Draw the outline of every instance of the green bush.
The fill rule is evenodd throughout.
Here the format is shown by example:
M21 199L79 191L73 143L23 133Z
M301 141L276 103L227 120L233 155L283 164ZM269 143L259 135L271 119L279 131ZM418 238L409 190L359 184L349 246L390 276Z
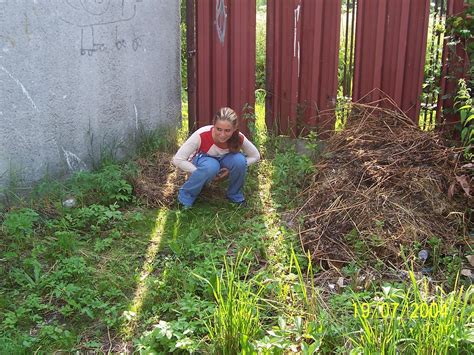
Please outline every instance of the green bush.
M465 159L469 161L473 159L472 146L474 143L474 108L469 88L468 88L464 79L460 79L458 83L458 90L457 94L455 98L455 102L454 106L456 110L460 115L460 120L461 140L464 147L464 153Z
M38 220L39 216L34 210L27 208L22 209L10 212L6 215L5 219L2 225L5 229L7 233L12 236L20 237L25 236L30 236L33 232L33 224Z
M129 182L125 179L123 172L119 165L108 165L96 172L80 172L73 176L70 187L71 193L79 199L85 201L92 203L94 202L99 204L108 205L116 203L122 205L131 201L132 197L132 187Z
M285 151L279 152L276 155L273 162L272 193L275 201L280 204L284 203L284 201L288 202L290 196L297 196L298 193L302 188L307 180L305 178L310 174L314 172L314 165L311 159L305 155L298 154L293 146L285 147Z

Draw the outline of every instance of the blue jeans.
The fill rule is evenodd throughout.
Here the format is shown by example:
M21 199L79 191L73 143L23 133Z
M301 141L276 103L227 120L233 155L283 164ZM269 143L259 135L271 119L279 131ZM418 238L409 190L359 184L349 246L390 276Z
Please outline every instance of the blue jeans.
M227 168L229 171L227 197L230 201L238 203L244 201L242 189L244 184L247 168L246 158L241 152L236 153L229 153L220 158L212 157L206 154L202 153L197 154L192 161L197 168L179 190L178 195L179 202L186 206L192 206L205 184L213 180L221 168Z

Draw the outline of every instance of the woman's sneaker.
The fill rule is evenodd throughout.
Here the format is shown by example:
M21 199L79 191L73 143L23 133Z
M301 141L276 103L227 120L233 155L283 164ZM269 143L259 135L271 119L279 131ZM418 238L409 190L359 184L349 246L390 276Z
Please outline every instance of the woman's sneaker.
M183 204L178 200L176 200L176 205L178 209L187 210L191 209L192 206L187 206Z
M240 202L233 202L232 200L232 203L238 207L240 207L244 208L248 207L247 201L245 200L244 200Z

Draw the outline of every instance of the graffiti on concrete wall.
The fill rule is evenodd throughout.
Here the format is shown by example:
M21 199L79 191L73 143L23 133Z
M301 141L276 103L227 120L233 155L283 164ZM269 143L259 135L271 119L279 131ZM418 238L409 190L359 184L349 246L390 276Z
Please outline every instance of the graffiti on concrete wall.
M129 48L136 52L143 44L143 35L134 34L126 38L122 37L119 30L121 24L131 21L136 17L139 5L144 0L63 0L58 6L59 18L64 22L80 29L80 54L92 56L94 53L110 49L123 50ZM115 38L113 43L106 43L98 38L96 31L99 26L106 26L115 32Z

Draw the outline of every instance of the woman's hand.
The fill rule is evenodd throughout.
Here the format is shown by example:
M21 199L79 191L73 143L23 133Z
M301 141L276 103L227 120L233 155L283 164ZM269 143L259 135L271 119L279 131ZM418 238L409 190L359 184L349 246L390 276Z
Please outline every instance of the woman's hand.
M226 168L221 168L216 176L213 180L214 181L218 181L223 179L229 175L229 170Z

